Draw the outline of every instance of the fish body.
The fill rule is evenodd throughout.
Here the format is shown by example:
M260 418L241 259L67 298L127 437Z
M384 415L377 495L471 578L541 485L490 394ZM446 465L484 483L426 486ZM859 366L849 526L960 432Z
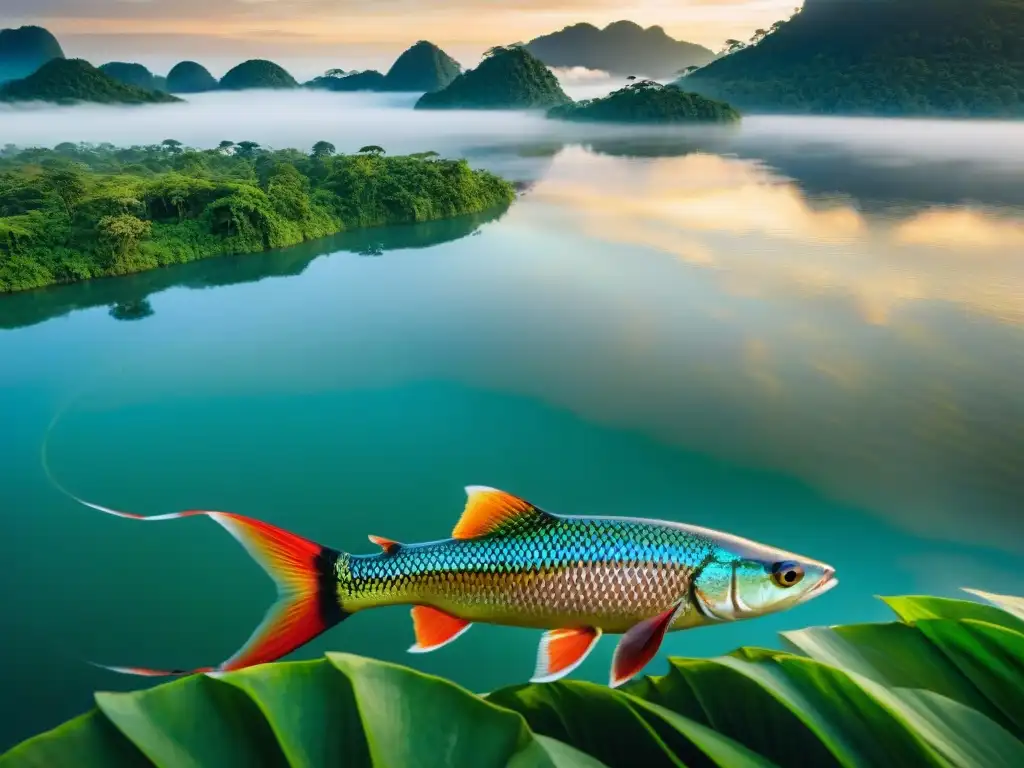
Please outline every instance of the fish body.
M492 488L471 485L465 509L449 540L406 544L378 536L369 537L381 550L373 554L351 554L331 549L268 524L231 513L196 511L147 518L83 502L91 507L123 517L151 520L208 515L234 535L278 583L279 599L241 651L214 669L162 671L135 667L116 667L117 671L153 675L236 669L281 658L341 621L360 611L398 605L410 605L416 641L409 651L433 651L453 641L477 622L544 629L533 681L550 681L567 675L583 661L603 634L623 634L614 656L610 684L616 686L635 676L656 654L665 633L718 622L752 618L792 607L835 587L834 569L826 564L722 532L671 522L633 518L554 515L517 496Z
M623 633L642 620L672 607L688 590L693 573L713 554L714 542L685 527L653 521L536 515L498 536L403 545L379 554L342 556L337 563L339 601L349 612L389 605L429 605L470 621L544 629L584 624L602 629L605 633ZM673 630L701 623L703 615L687 600L687 609L678 616Z

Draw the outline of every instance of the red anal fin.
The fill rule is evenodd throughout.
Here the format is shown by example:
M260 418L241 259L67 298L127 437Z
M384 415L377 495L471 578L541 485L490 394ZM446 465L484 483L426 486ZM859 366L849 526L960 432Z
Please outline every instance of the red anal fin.
M232 513L195 510L149 517L115 510L77 499L91 508L121 517L146 521L165 520L204 515L214 520L235 537L276 583L279 599L268 611L262 622L249 639L233 656L216 667L204 667L192 670L160 670L141 667L105 667L116 672L146 676L173 676L234 670L279 659L304 645L351 614L342 609L338 595L335 566L342 554L273 525Z
M429 606L419 606L412 607L411 612L416 642L408 650L412 653L423 653L435 650L451 642L470 628L471 622L465 620Z
M579 666L594 648L602 633L602 629L589 627L550 630L543 635L539 646L536 668L531 683L551 682L567 675Z
M386 554L393 554L401 547L400 543L384 537L373 535L368 536L369 541L381 547Z
M471 539L496 533L505 528L530 520L548 516L549 514L537 508L529 502L504 491L484 486L468 486L465 490L467 494L467 501L461 517L453 530L452 537L456 539Z
M624 634L614 652L610 682L611 687L618 687L638 674L655 656L668 629L685 607L685 603L681 601L668 610L641 622L634 626Z

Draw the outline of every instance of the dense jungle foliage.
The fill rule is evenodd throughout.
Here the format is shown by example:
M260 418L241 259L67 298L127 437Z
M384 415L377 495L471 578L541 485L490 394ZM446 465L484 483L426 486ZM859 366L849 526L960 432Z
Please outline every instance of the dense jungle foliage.
M587 122L638 123L653 124L680 123L726 123L740 120L740 114L726 103L715 101L693 93L688 93L673 85L665 86L652 81L639 81L613 92L607 96L554 107L547 112L548 118Z
M370 146L353 155L336 155L333 145L319 141L309 154L294 150L265 150L253 142L223 142L218 149L196 150L167 139L162 145L126 148L65 144L49 149L8 150L0 155L0 293L140 271L221 254L249 253L296 244L348 229L432 220L485 210L512 201L515 192L510 184L491 173L471 169L465 160L440 160L435 153L388 157L380 147Z

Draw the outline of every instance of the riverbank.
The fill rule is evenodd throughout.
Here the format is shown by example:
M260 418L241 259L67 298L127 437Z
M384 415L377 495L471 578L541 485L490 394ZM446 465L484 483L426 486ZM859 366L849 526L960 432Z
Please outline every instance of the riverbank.
M252 142L224 142L216 149L196 150L169 139L159 145L119 149L110 145L59 145L53 149L32 149L0 155L0 294L135 272L222 255L255 253L298 244L345 231L387 225L430 221L480 212L510 203L516 195L512 185L494 174L471 168L465 160L445 160L430 152L389 158L381 147L369 146L352 155L336 155L334 146L319 141L308 154L295 150L264 150Z

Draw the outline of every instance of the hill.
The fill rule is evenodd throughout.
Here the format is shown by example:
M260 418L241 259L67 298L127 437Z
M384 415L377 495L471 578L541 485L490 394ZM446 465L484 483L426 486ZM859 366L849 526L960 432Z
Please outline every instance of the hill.
M30 76L0 86L0 101L43 101L67 104L82 102L117 104L149 104L181 101L175 97L158 91L150 91L120 83L82 59L52 59Z
M111 62L102 65L97 69L123 84L149 90L157 90L157 82L155 77L145 66L135 63Z
M664 86L652 81L640 81L613 92L606 97L553 107L546 115L550 118L586 122L662 124L689 123L724 123L740 121L740 115L730 105L687 92L674 85Z
M217 89L218 82L206 68L194 61L184 61L175 65L167 75L167 90L172 93L198 93L210 91Z
M0 29L0 83L24 78L35 72L45 63L56 58L64 58L63 50L54 36L46 29L36 26L24 26L17 28Z
M521 46L492 48L477 67L458 76L446 87L438 91L425 93L414 106L419 109L516 109L547 108L572 102L560 86L554 74L540 61Z
M376 70L366 70L364 71L355 71L333 76L327 75L318 78L305 85L310 87L340 92L369 91L376 91L385 90L386 76Z
M987 117L1024 116L1024 0L807 0L803 10L787 21L776 24L762 39L712 63L685 78L685 89L730 102L743 111L875 115L938 115Z
M421 40L401 54L386 74L385 86L388 90L399 91L430 92L442 89L451 83L461 72L461 65L437 46L429 42Z
M257 59L246 61L229 70L220 81L220 88L227 90L262 89L289 89L298 87L298 83L288 72L278 65L270 61Z
M673 75L688 66L701 66L712 61L716 56L711 50L699 45L674 39L666 34L662 27L655 26L645 29L630 21L620 21L610 24L602 30L591 24L581 23L566 27L559 31L535 38L526 44L526 48L541 61L552 67L584 67L624 75L645 75L653 77Z

